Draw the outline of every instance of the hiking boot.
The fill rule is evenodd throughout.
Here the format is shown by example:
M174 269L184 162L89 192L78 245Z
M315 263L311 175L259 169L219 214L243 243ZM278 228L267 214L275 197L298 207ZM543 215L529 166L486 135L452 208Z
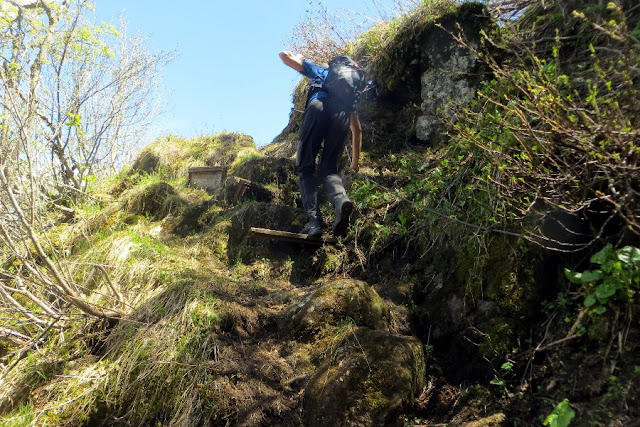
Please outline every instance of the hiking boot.
M337 197L334 203L335 207L335 217L333 226L332 230L334 235L344 237L347 233L348 228L350 221L350 217L353 211L353 204L345 195Z
M321 221L319 221L316 219L310 219L300 232L300 234L306 234L311 237L318 237L322 235L324 227Z

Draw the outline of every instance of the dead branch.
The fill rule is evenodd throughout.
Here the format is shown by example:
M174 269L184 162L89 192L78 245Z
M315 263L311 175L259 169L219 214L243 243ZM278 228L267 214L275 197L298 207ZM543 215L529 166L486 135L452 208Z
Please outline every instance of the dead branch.
M60 319L60 316L52 320L47 327L43 330L39 336L33 339L26 345L22 348L15 358L12 364L3 370L0 374L0 381L2 381L28 353L32 349L40 343L45 337L48 333L57 323Z
M25 345L31 338L25 335L7 328L0 327L0 340L6 341L12 345L18 347Z

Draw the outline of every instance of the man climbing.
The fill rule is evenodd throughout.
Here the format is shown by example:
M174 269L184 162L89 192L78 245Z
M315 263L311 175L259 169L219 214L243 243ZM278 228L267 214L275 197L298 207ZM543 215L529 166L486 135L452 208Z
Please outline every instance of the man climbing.
M337 61L351 61L353 66L358 66L346 56L333 58L329 64L329 68L322 67L306 60L302 55L283 50L279 55L284 64L299 72L309 79L309 93L300 131L297 152L297 170L303 207L307 218L307 223L301 232L310 236L318 236L322 234L324 227L322 215L317 202L317 190L319 182L323 183L325 191L334 208L335 216L332 230L335 235L342 236L346 235L354 204L349 200L338 172L339 162L343 151L347 133L350 127L352 136L352 160L350 168L356 173L359 169L359 160L362 138L362 130L358 114L355 110L355 101L351 102L349 97L339 97L325 87L330 68L335 68ZM322 153L316 175L316 157L322 147Z

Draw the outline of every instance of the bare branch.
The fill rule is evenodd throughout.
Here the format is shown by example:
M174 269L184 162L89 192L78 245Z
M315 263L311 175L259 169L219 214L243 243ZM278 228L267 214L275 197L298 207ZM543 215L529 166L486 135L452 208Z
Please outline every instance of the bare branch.
M29 351L37 345L45 338L48 333L57 323L61 319L58 317L53 319L37 338L31 339L29 343L23 346L22 348L15 358L12 364L3 370L0 374L0 381L6 377L13 368L27 355Z
M0 340L3 340L15 346L22 346L26 344L26 343L30 341L30 337L27 336L15 331L2 327L0 327Z

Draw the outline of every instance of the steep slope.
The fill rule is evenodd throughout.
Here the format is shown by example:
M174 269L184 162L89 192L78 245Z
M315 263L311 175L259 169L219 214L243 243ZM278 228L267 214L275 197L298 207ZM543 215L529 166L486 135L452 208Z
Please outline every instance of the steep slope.
M614 250L637 242L637 235L616 229L601 233L592 221L548 203L545 214L521 215L511 196L516 183L500 180L523 155L509 151L516 144L498 129L514 123L497 120L508 115L489 108L501 99L529 99L513 89L512 74L499 75L490 58L509 64L517 62L482 4L441 1L428 4L399 19L366 32L350 51L379 83L378 98L360 102L366 143L361 174L344 176L358 212L347 237L337 244L318 247L250 238L250 226L296 231L302 224L293 156L301 116L294 111L288 126L271 145L258 150L248 135L225 133L188 140L173 137L161 138L142 152L132 167L98 186L74 218L59 218L47 235L86 289L99 285L92 277L104 269L123 297L123 319L100 322L79 315L75 325L52 336L0 380L0 422L9 425L513 425L538 425L554 411L557 419L572 418L575 425L631 425L640 417L638 304L640 257L636 249ZM610 37L583 39L588 32L573 21L556 18L580 5L559 1L545 8L531 8L520 23L535 34L541 23L554 22L565 39L612 49ZM224 189L206 190L187 184L189 167L227 167ZM565 244L567 235L575 237L574 219L591 244L577 251L561 252L539 236ZM494 142L507 162L496 165L478 134ZM630 29L639 27L638 7L621 3ZM614 11L594 4L585 11L601 18ZM579 87L585 75L570 74L568 64L564 75ZM541 58L554 57L553 43L536 53ZM529 123L550 135L541 115ZM108 288L96 289L95 300L108 301ZM637 66L630 66L632 89L637 90ZM301 84L294 95L297 108L305 99ZM630 58L637 61L637 41L631 40ZM535 192L517 191L518 198L535 197ZM595 67L580 61L579 71ZM632 101L620 109L635 112ZM478 92L498 97L473 97ZM576 38L570 28L581 28ZM630 132L638 130L635 117Z

